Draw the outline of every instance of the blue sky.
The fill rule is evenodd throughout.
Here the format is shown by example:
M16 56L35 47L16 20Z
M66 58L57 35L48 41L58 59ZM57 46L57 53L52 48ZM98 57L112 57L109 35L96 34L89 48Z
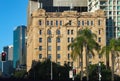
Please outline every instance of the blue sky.
M27 25L27 10L28 0L0 0L0 54L4 46L11 45L13 45L13 31L17 26L22 25Z

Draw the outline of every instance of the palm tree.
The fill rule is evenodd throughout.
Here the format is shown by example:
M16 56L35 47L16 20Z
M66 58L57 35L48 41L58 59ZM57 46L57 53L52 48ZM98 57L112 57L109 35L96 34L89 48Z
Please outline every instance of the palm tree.
M86 29L78 31L76 39L74 40L72 44L70 44L73 48L71 55L72 55L73 59L77 59L75 58L79 55L81 58L82 65L81 66L81 72L83 72L83 56L82 51L83 53L83 49L85 46L86 55L85 53L86 59L86 73L87 81L89 80L89 73L88 68L89 64L88 61L89 63L89 58L88 57L90 53L93 54L94 57L94 52L93 51L94 49L97 50L98 44L95 40L96 36L95 34L90 31L90 30L86 28ZM82 81L82 76L81 79Z
M83 38L81 37L76 37L73 42L69 45L67 46L71 46L73 49L71 53L71 56L74 62L77 58L78 57L82 58L81 59L81 75L80 80L82 81L83 75L82 76L83 72L83 54L82 56L83 48L83 43L82 45L83 41Z
M114 67L115 55L118 54L116 53L120 51L120 37L119 39L115 39L113 37L110 41L110 42L107 46L103 47L102 51L106 53L104 53L100 55L106 54L106 60L107 68L110 67L109 64L109 57L111 53L111 68L112 72L111 77L112 75L112 81L114 81Z

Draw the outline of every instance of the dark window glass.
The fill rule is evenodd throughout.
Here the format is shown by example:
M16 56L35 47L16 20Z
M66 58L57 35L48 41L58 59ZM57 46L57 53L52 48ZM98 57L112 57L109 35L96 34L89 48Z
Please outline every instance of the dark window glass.
M70 34L70 30L68 30L67 32L68 36Z
M39 54L39 59L42 59L42 54Z
M57 37L57 43L60 43L60 37Z
M48 42L51 43L51 37L48 37Z
M42 25L42 21L40 19L39 21L39 25Z
M41 51L42 50L42 46L39 46L39 50Z
M71 30L71 34L73 35L73 30Z
M49 31L48 29L47 34L50 35L52 34L50 29Z
M60 54L57 54L57 59L60 59Z
M57 30L56 33L58 35L60 35L60 30Z
M42 38L39 38L39 42L42 42Z
M60 21L60 26L62 26L62 21Z
M42 30L40 30L39 32L40 36L42 34Z
M57 46L57 50L60 51L60 46Z
M51 59L51 54L48 54L48 59Z

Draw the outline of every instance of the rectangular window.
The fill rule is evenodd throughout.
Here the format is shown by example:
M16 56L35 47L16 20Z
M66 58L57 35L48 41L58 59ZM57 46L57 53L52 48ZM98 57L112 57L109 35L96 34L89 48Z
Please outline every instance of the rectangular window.
M84 21L82 21L82 26L84 26Z
M93 21L91 21L91 27L93 25Z
M62 21L60 21L60 26L62 26Z
M39 25L42 25L42 21L40 19L39 21Z
M53 21L51 21L50 25L53 26Z
M48 37L47 41L49 42L47 43L51 43L51 37Z
M51 59L51 54L48 54L48 59Z
M70 42L70 38L68 36L68 44Z
M73 30L71 30L71 35L73 35Z
M68 60L70 60L70 54L68 52Z
M73 40L73 36L71 39L71 42L73 42L74 38Z
M49 21L48 22L47 20L46 25L49 25Z
M51 46L48 46L48 51L51 51Z
M60 59L60 54L57 54L57 59Z
M99 36L101 34L101 30L99 30Z
M58 21L56 19L56 26L58 26Z
M80 21L78 21L78 26L80 26Z
M42 42L42 38L39 38L39 42Z
M60 43L60 37L57 37L57 43Z
M40 30L39 32L40 36L42 34L42 30Z
M72 25L72 21L70 19L69 21L69 25L71 26Z
M68 52L70 50L70 46L68 46Z
M41 51L42 50L42 46L39 46L39 50Z
M87 26L89 26L90 25L88 20L87 22Z
M39 54L39 59L42 59L42 54Z
M101 37L99 37L98 40L98 42L101 42Z
M70 30L67 30L67 34L69 35L70 34Z
M57 51L60 51L60 46L57 46Z
M101 20L98 20L98 25L101 25Z

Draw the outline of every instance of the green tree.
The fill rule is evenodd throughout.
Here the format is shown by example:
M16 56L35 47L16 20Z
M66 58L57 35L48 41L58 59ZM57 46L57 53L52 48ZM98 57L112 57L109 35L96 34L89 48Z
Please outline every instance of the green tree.
M51 61L47 59L45 61L41 62L34 62L33 67L30 69L28 77L29 79L38 80L50 80L51 78L50 79L51 75ZM53 67L52 65L53 76L53 80L68 80L69 78L69 73L70 67L66 65L65 66L61 66L53 62L52 63Z
M106 60L107 68L110 67L109 64L109 57L111 54L111 60L112 66L111 64L112 74L111 72L112 77L112 81L114 81L114 67L115 55L118 54L119 50L120 52L120 39L113 39L115 38L111 39L109 44L107 46L103 47L102 51L105 52L101 54L101 55L105 54L106 56Z
M89 55L90 53L93 54L94 57L94 51L92 50L97 50L99 45L98 44L96 41L96 35L93 33L87 28L86 29L78 31L77 36L73 42L68 46L71 46L73 49L71 55L74 61L77 57L78 56L80 56L82 63L81 68L81 72L83 72L83 49L85 46L86 55L85 53L86 59L86 73L87 81L89 80L89 73L88 69L89 63L88 64L89 59ZM82 81L82 77L81 75L81 79Z

